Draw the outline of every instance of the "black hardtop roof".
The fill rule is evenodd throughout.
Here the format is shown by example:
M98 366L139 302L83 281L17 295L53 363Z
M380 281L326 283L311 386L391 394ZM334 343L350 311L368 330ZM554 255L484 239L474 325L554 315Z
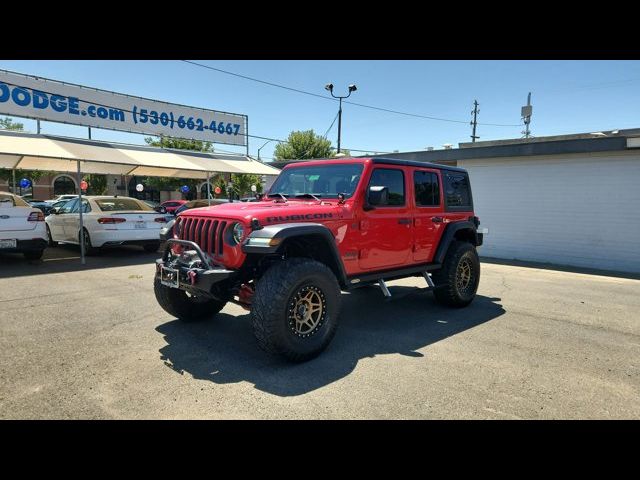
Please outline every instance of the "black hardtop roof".
M375 157L371 158L372 162L376 164L388 164L395 165L410 166L424 168L429 168L462 172L466 173L466 170L462 168L445 165L426 162L417 161L382 157Z

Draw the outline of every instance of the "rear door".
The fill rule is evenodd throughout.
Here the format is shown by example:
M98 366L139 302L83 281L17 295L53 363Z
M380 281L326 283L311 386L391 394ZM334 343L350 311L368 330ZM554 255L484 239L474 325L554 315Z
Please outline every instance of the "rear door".
M444 211L442 195L440 172L436 169L416 168L412 173L414 213L414 233L413 256L414 261L422 263L432 261L437 246L444 230Z
M363 211L360 226L361 238L359 256L359 267L366 270L381 270L404 266L411 261L411 254L413 239L411 213L411 207L409 203L407 183L410 170L402 167L386 166L375 167L372 173L365 192L373 209Z
M76 242L78 241L80 229L78 199L74 199L69 214L64 215L63 219L65 236L70 241ZM91 208L87 199L83 198L82 200L83 210L83 214L90 213Z

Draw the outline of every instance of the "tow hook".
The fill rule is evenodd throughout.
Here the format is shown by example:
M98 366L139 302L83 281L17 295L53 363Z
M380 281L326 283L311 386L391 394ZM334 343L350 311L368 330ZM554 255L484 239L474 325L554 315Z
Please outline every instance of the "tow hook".
M195 285L197 276L197 272L193 270L189 270L187 273L187 275L190 281L190 283L193 287Z

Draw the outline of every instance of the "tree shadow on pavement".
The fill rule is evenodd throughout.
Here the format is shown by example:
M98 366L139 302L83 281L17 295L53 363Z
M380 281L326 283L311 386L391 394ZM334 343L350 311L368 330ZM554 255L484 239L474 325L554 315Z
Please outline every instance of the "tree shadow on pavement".
M302 364L291 364L262 352L254 340L249 314L237 317L222 313L212 320L196 323L184 323L174 319L156 328L168 344L160 349L161 358L167 366L182 374L186 372L196 378L223 384L250 381L258 390L281 396L296 396L321 388L346 376L352 372L360 359L386 354L399 354L414 357L424 357L416 350L489 321L506 312L497 302L501 299L478 296L469 307L461 309L443 307L436 303L432 295L414 287L391 287L393 295L404 294L403 298L386 301L377 289L365 288L342 294L342 310L338 330L331 344L319 357Z

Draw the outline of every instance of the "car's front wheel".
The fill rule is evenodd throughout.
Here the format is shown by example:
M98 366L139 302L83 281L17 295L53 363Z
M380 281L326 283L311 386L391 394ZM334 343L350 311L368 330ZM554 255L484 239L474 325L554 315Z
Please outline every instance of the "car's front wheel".
M154 280L154 292L157 300L160 305L166 312L182 321L189 322L201 320L213 317L222 310L226 302L216 300L208 297L202 296L191 295L184 291L176 288L172 288L162 284L157 276Z
M276 264L267 270L257 283L251 311L253 330L259 345L265 351L279 355L290 361L301 362L315 357L327 347L336 332L340 307L340 287L334 274L325 264L310 259L300 258L292 258Z
M434 295L438 302L448 306L457 307L464 307L470 304L475 297L479 283L480 275L480 262L475 246L467 242L455 241L450 246L446 255L441 269L436 271L432 276L435 284Z
M58 242L54 241L51 233L50 228L47 224L46 227L46 229L48 245L50 247L54 247L58 245Z

